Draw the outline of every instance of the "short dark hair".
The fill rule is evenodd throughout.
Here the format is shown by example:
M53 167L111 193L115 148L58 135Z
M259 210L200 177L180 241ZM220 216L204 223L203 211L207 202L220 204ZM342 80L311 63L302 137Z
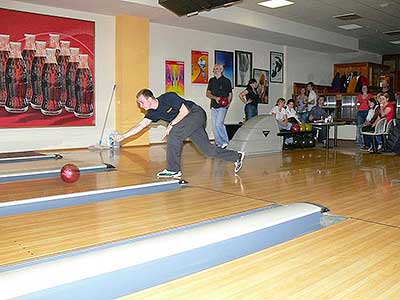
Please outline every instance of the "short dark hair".
M307 85L310 85L313 89L314 87L314 83L312 82L308 82Z
M286 104L288 105L290 103L296 104L294 103L296 102L292 99L288 99L290 100L287 100Z
M154 98L154 94L153 93L150 89L145 88L143 89L142 89L136 94L136 98L138 98L143 95L146 99L150 98Z

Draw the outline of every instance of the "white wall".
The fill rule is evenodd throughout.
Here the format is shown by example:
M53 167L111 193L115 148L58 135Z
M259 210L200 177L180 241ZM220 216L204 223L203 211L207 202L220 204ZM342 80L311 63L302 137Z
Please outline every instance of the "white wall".
M210 119L209 99L205 95L207 85L191 84L191 50L209 51L209 77L213 76L211 71L214 60L214 49L229 51L240 50L253 53L253 68L269 69L269 51L276 51L285 53L285 71L283 84L270 83L269 96L270 100L268 105L259 105L259 113L264 114L269 112L279 97L291 98L293 82L304 82L313 81L317 84L330 84L332 79L334 57L328 54L245 39L224 35L186 29L151 23L150 28L150 86L157 95L165 92L165 84L164 65L166 59L181 60L185 61L185 98L193 100L204 108L208 114L209 120L207 130L210 136L213 137ZM243 120L244 106L237 95L245 88L235 87L233 101L228 112L225 123L237 123ZM150 130L150 142L161 142L160 138L164 129L161 125Z
M212 72L212 68L214 61L214 49L230 51L239 50L248 51L253 53L253 67L264 69L269 69L269 50L282 52L284 47L280 46L251 40L247 40L229 36L193 30L189 30L160 24L151 23L150 28L150 86L154 93L158 95L165 92L165 60L169 59L182 60L185 62L185 93L184 98L192 100L203 107L208 115L208 123L207 130L211 137L213 137L211 127L210 116L209 99L205 96L207 85L191 83L191 50L200 50L209 52L209 77L213 76ZM245 88L241 87L234 88L233 100L228 112L225 123L237 123L243 120L244 110L244 106L237 95ZM283 84L271 84L269 94L271 101L281 96L283 88ZM160 126L151 129L150 134L150 142L159 142L164 127ZM270 105L259 105L259 111L265 113L270 110Z
M115 26L114 17L102 15L85 13L76 11L29 4L20 2L2 0L1 7L18 10L79 19L93 21L95 22L95 72L96 88L95 92L96 98L96 126L84 127L62 127L40 128L12 129L0 129L0 135L1 139L0 148L0 152L31 150L72 148L85 147L98 142L105 118L106 111L114 82L115 62ZM115 127L115 119L114 106L112 106L106 126L108 132Z

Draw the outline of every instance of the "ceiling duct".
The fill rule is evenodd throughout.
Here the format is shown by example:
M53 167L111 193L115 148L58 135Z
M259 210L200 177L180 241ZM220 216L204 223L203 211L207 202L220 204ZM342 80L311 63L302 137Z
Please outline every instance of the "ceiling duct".
M237 2L241 2L239 0L235 1L229 0L190 0L192 1L184 0L158 0L159 4L179 16L189 15L194 15L199 12L207 10L212 10L212 9L224 6L229 6Z

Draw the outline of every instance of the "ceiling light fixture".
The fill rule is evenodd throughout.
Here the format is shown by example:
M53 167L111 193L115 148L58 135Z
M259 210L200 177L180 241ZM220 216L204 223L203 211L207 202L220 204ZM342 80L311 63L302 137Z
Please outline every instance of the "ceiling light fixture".
M267 1L259 2L258 5L264 6L270 8L278 8L294 4L294 2L285 0L269 0Z
M400 45L400 40L395 40L397 41L391 41L389 42L396 45Z
M342 25L337 27L345 30L350 30L362 28L362 26L355 24L349 24L345 25Z

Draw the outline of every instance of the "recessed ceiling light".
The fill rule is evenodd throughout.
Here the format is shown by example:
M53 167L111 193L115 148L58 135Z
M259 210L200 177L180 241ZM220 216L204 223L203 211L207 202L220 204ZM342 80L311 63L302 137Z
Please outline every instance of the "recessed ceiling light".
M350 30L362 28L362 26L355 24L349 24L345 25L338 26L338 28L339 28L347 30Z
M391 41L389 42L396 45L400 45L400 40L395 40L397 41Z
M270 8L277 8L294 4L295 3L291 1L281 0L269 0L267 1L260 2L257 4Z

